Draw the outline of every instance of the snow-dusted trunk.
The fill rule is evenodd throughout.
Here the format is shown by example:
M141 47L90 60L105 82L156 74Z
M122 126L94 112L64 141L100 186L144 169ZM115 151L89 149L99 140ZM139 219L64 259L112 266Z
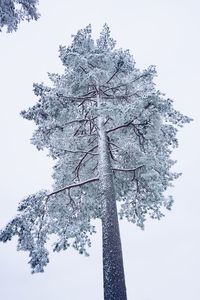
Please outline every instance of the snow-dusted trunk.
M103 269L104 291L104 300L127 300L126 291L125 280L123 263L121 241L120 236L116 202L115 195L113 180L113 172L111 166L107 135L104 128L104 118L101 114L101 110L102 104L99 95L97 100L99 112L98 122L99 136L99 159L100 185L102 190L103 204L102 226L103 258Z

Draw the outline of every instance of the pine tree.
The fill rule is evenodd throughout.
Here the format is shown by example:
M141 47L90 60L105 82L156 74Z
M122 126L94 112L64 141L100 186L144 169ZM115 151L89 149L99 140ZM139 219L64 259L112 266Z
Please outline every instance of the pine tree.
M0 32L3 27L7 27L7 32L17 31L19 23L23 20L27 20L29 21L33 19L36 20L39 18L39 15L36 7L38 3L38 0L0 0Z
M32 272L42 272L49 261L48 256L48 251L45 247L46 241L51 234L57 235L57 240L53 247L54 251L66 250L70 245L81 253L88 255L88 248L91 244L90 235L96 231L92 221L97 218L102 220L104 292L104 300L127 300L118 219L118 215L137 225L143 229L145 220L149 216L155 219L159 219L164 216L164 209L171 209L173 198L165 196L165 191L180 174L175 173L170 170L175 163L170 157L171 152L178 144L176 136L178 128L191 120L174 109L172 100L166 99L162 93L156 89L153 79L156 75L155 67L151 66L142 71L136 68L134 59L128 50L117 49L115 41L110 37L109 26L105 25L97 41L93 40L91 36L91 25L80 31L73 37L72 44L68 47L59 47L60 58L64 66L64 74L48 74L53 85L34 84L34 92L39 101L31 108L22 112L22 116L29 120L33 120L37 126L32 138L32 143L40 150L47 148L50 156L55 160L53 179L54 183L53 190L49 192L45 190L29 196L19 204L17 216L0 233L0 240L5 242L18 235L18 250L30 251Z

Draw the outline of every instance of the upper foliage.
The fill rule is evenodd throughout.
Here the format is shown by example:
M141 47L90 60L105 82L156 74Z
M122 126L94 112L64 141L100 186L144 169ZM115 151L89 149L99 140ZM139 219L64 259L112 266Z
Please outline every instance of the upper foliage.
M53 177L55 181L53 193L40 192L27 198L20 204L18 216L1 232L0 239L5 242L14 235L19 235L19 248L30 251L32 268L34 272L41 271L48 261L47 251L44 247L48 234L56 234L59 238L53 249L57 251L68 248L71 240L73 246L82 253L86 251L86 246L91 244L87 233L94 233L94 228L91 224L91 219L100 218L102 214L101 191L101 184L97 182L98 173L98 128L97 121L99 114L95 97L99 93L103 103L101 110L105 120L104 124L107 136L114 177L115 188L117 200L121 202L119 214L142 228L147 215L159 219L163 214L162 207L171 208L172 198L166 198L163 193L179 175L170 171L174 161L170 159L171 150L179 144L176 137L178 128L191 120L174 109L172 100L166 98L156 88L153 80L156 75L155 67L151 66L142 71L136 68L134 59L129 51L115 48L115 42L110 36L110 31L107 25L104 26L99 38L95 43L91 36L91 25L74 35L71 46L65 47L60 47L60 58L64 66L64 74L49 74L52 84L49 88L43 84L34 84L34 92L39 101L31 108L21 113L23 117L36 123L37 129L33 135L32 142L39 150L45 148L49 149L49 155L55 159L55 164ZM96 181L76 187L67 188L63 187L86 181L93 177Z
M29 22L32 18L33 19L37 20L39 17L36 7L38 3L38 0L0 0L0 32L3 27L7 27L7 32L12 32L13 30L16 31L20 22L23 20L28 20Z

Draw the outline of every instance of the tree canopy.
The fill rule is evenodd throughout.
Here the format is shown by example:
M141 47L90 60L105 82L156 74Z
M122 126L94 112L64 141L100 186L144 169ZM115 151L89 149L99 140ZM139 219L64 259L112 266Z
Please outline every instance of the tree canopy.
M7 27L7 32L17 31L19 23L24 20L25 20L29 21L33 19L36 20L39 18L39 13L37 12L37 8L38 0L0 0L0 32L3 27Z
M190 119L173 108L173 101L160 92L156 87L154 81L156 74L155 66L151 66L142 71L137 68L133 57L128 50L116 48L116 42L111 38L109 27L105 24L99 37L96 41L91 37L91 25L79 31L73 38L71 45L67 47L61 46L59 50L59 55L64 67L63 74L48 74L52 83L49 87L42 83L34 84L34 92L38 100L34 106L22 112L22 117L35 122L37 128L32 137L32 142L39 150L48 149L49 154L55 161L53 177L54 181L53 191L40 191L23 199L18 208L18 214L0 233L0 240L5 242L14 236L18 236L18 250L30 251L30 262L33 272L40 272L48 262L48 251L45 246L48 236L54 234L58 237L53 247L54 251L65 250L71 245L81 253L88 254L87 248L91 245L90 235L96 231L92 221L98 218L102 218L104 206L102 202L102 187L99 175L101 171L99 161L100 150L99 141L100 130L98 121L99 117L103 118L103 127L106 135L111 163L119 216L139 226L144 229L144 223L148 216L155 219L159 219L164 216L164 208L171 209L173 200L171 196L167 197L165 191L180 174L174 172L170 169L175 163L170 156L173 149L178 146L177 135L178 128L182 127L184 123L189 123ZM98 105L98 97L101 97L101 106Z

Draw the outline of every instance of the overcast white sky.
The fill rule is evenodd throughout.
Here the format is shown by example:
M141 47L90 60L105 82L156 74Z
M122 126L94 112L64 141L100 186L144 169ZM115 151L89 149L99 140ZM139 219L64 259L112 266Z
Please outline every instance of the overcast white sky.
M200 29L200 2L193 0L106 0L96 1L92 0L54 1L40 0L39 9L42 15L38 22L24 23L20 26L18 32L12 34L0 33L0 136L1 140L0 155L0 227L2 227L15 215L18 202L26 195L43 188L49 188L51 184L51 161L42 153L37 151L29 142L33 129L33 125L19 116L20 111L32 105L35 100L32 90L32 82L47 82L47 72L61 72L62 67L58 57L58 44L69 45L71 34L91 23L96 37L105 21L109 24L113 36L121 47L130 49L135 58L138 67L145 68L151 64L157 65L158 74L157 83L159 89L175 101L174 105L177 109L193 118L194 122L183 129L179 135L180 145L174 156L179 160L175 170L183 172L183 176L175 183L175 188L171 191L175 199L173 210L161 221L148 221L144 233L134 225L121 221L121 230L128 297L129 300L200 300L200 287L199 283L200 263L199 259L200 247L199 235L200 225L199 219L200 207L199 191L200 149L199 135L200 129L200 101L199 97L200 65L199 55L200 51L199 33ZM90 257L86 258L71 250L50 256L50 263L43 274L31 275L26 253L16 251L16 241L0 245L0 299L5 300L31 300L35 299L62 300L103 300L101 249L101 232L98 226L98 234L94 237Z

